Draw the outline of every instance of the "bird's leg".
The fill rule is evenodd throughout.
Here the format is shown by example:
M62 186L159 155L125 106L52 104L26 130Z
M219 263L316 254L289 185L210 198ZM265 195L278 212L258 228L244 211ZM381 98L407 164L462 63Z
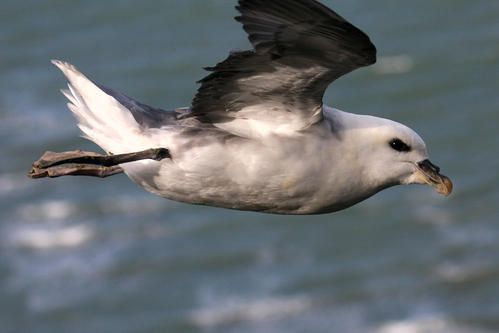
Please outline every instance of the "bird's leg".
M34 179L45 178L56 178L64 176L89 176L103 178L118 174L123 173L124 170L119 166L108 167L96 165L74 164L64 164L51 167L41 169L33 167L28 176Z
M168 149L162 148L157 148L138 152L115 155L103 155L92 152L78 151L73 151L60 153L50 152L46 152L38 161L34 162L31 170L28 176L35 179L48 177L53 178L70 175L75 176L90 176L103 178L124 172L124 170L118 165L136 161L149 159L158 161L171 157Z

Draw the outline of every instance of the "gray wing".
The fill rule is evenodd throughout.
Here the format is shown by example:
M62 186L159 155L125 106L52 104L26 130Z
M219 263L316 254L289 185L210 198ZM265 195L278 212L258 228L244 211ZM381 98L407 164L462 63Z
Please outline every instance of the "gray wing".
M334 12L315 0L240 0L237 8L242 15L235 18L242 23L255 50L233 53L224 61L211 68L206 69L213 72L200 81L201 85L193 101L191 115L204 122L219 123L227 123L237 119L247 119L278 123L293 122L303 128L322 119L322 98L329 84L341 76L361 67L373 64L376 60L376 49L367 35Z

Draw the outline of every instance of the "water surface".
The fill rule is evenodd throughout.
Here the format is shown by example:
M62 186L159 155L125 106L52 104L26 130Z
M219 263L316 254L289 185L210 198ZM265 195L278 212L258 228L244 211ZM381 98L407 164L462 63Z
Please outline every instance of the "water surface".
M499 332L499 188L499 156L497 126L499 119L499 2L486 0L398 1L384 0L324 1L370 34L379 49L380 65L359 71L338 81L327 93L327 103L343 110L387 117L410 125L427 140L433 160L455 181L456 193L446 200L424 187L393 188L351 209L339 213L313 217L282 217L184 205L151 196L122 176L102 180L83 178L31 181L24 174L44 150L98 149L81 137L59 91L65 83L61 75L48 61L53 58L68 60L97 81L153 105L169 108L189 105L203 68L223 59L229 50L249 47L241 28L232 19L234 1L198 0L170 1L113 1L100 2L42 0L6 1L0 12L0 134L2 157L0 164L0 332L58 332L370 332L374 333L411 332Z

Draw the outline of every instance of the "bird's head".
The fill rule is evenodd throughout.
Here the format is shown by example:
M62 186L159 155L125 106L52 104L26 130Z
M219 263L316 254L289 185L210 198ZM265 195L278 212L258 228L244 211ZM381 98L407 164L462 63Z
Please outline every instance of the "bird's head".
M448 177L441 174L440 169L430 161L425 143L416 132L404 125L390 120L375 117L355 115L357 125L353 131L347 135L356 142L356 146L361 148L357 155L364 160L362 164L366 166L363 172L365 178L372 182L373 186L386 187L405 184L421 184L433 186L439 194L446 196L451 194L453 187L452 181Z

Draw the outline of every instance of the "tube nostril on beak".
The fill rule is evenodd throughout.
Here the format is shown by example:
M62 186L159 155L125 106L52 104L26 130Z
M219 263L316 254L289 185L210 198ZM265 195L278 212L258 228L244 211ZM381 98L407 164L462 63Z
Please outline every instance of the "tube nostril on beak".
M430 160L427 159L423 161L419 163L418 162L419 167L423 169L424 170L432 171L437 174L440 174L440 167L437 166L433 164Z
M432 168L433 167L437 174L440 174L440 169L441 171L440 167L436 166L432 164Z

